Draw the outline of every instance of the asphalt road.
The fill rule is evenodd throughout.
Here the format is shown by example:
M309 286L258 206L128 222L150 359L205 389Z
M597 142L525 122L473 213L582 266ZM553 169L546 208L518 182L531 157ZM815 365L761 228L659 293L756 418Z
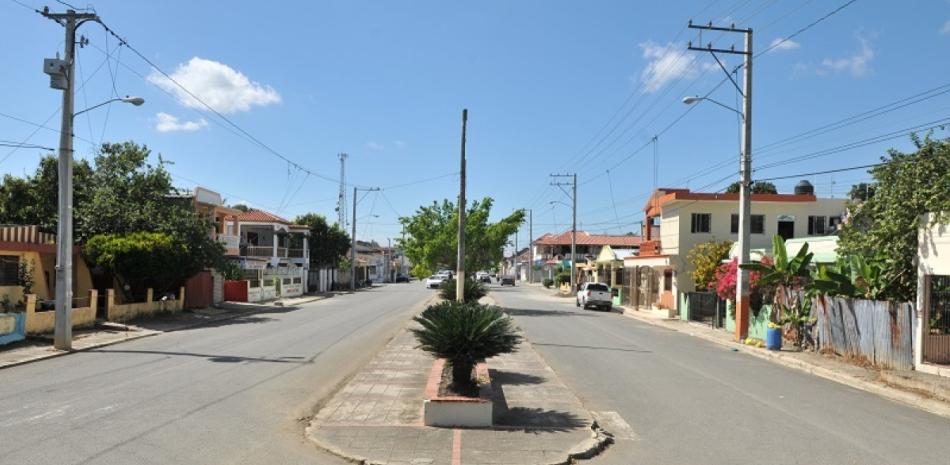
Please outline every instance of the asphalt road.
M592 411L598 412L622 437L601 456L589 462L593 465L622 464L861 464L950 465L950 420L946 419L751 356L737 353L689 335L657 327L618 314L577 309L572 298L553 297L551 291L535 288L492 288L497 304L507 307L542 356Z
M279 308L206 327L180 331L0 370L0 464L230 464L343 464L341 460L319 451L303 437L303 429L314 405L380 349L390 337L403 327L412 311L434 293L416 282L378 287L351 295L340 295L293 309Z

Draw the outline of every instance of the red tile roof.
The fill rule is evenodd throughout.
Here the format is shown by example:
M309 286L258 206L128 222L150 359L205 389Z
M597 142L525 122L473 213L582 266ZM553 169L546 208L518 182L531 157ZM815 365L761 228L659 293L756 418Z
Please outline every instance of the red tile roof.
M236 215L236 219L241 222L267 222L280 223L290 225L291 222L283 218L269 212L261 210L251 210L246 212Z
M609 245L612 247L638 247L642 239L640 236L624 235L613 235L591 234L584 231L577 231L576 245L593 245L598 246ZM533 242L534 245L571 245L571 231L566 231L558 235L546 234L542 236Z

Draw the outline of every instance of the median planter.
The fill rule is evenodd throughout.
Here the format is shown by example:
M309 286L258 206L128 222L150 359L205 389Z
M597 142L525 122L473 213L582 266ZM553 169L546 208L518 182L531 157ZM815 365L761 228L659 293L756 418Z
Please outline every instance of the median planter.
M490 427L492 423L492 389L487 364L483 361L476 364L475 370L478 389L477 396L461 395L447 391L449 383L447 378L451 370L447 368L446 359L440 358L435 360L426 385L424 405L424 424L428 426L451 427Z

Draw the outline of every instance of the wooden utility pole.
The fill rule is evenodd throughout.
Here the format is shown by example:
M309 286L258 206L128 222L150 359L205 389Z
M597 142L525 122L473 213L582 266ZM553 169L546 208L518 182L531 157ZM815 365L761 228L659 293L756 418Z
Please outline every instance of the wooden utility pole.
M456 287L456 298L457 302L464 302L465 282L465 246L466 202L465 194L466 186L466 156L465 152L466 146L467 109L463 109L462 114L462 125L460 159L460 186L458 204L459 214L457 260Z

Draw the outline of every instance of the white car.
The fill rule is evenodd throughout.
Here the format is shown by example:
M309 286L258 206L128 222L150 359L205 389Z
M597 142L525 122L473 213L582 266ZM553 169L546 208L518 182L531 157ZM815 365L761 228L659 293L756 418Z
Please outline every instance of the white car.
M584 283L577 292L576 301L576 306L586 309L590 307L596 307L605 310L611 310L613 298L609 286L603 283L598 283L592 282L590 283Z
M426 288L439 288L447 278L443 275L436 274L431 276L426 279Z

